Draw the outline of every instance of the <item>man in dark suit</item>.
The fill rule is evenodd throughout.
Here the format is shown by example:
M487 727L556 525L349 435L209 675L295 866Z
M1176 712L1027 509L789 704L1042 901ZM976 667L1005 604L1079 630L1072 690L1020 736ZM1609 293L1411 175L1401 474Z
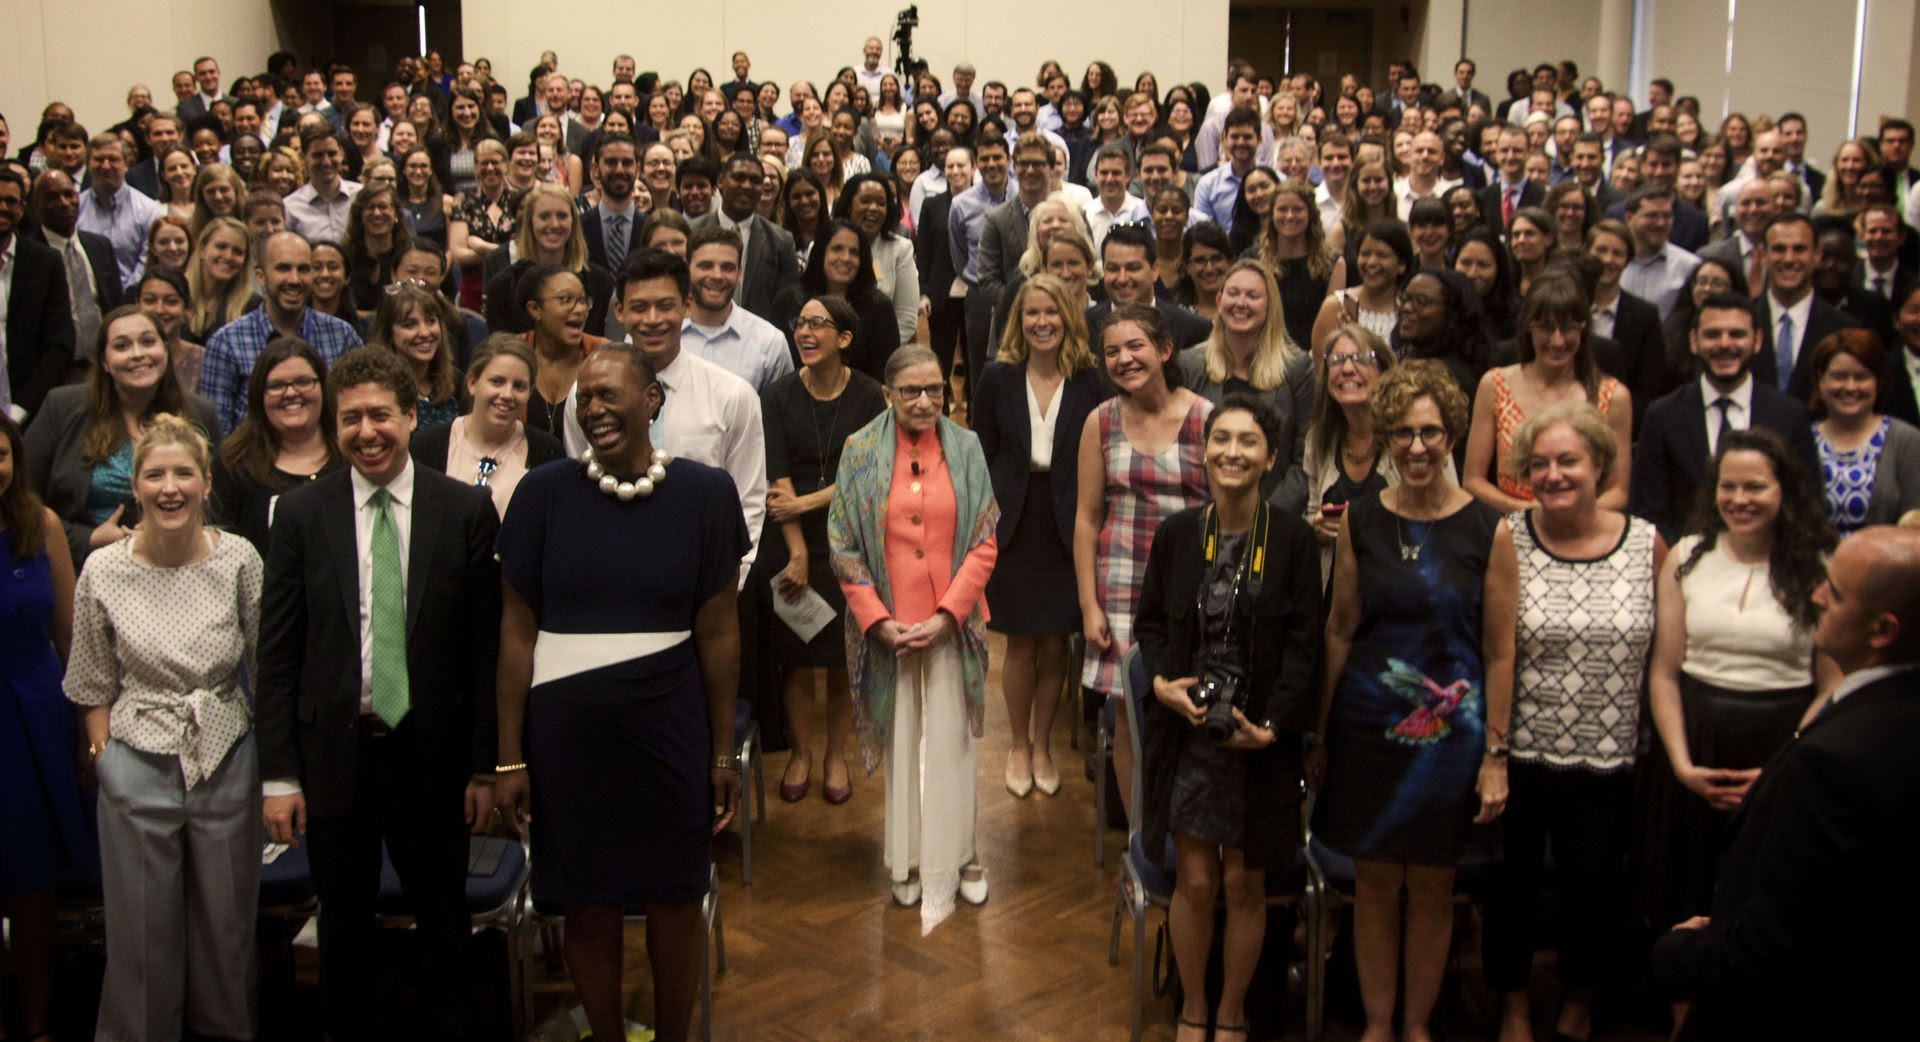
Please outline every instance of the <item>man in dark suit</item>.
M1764 240L1767 251L1768 288L1752 304L1761 346L1753 364L1754 378L1779 388L1797 401L1808 401L1813 387L1811 356L1820 340L1835 330L1863 325L1856 319L1814 296L1815 235L1811 219L1797 212L1778 215L1769 223Z
M332 1038L414 1037L461 1038L468 918L464 904L469 829L481 834L491 822L497 743L494 690L501 583L492 550L499 523L490 498L481 490L411 464L408 451L417 388L403 361L390 351L362 348L343 355L328 373L341 451L351 465L283 495L276 509L262 610L256 717L267 830L275 842L309 844L315 890L320 901L319 950L326 1028ZM383 841L414 913L423 979L417 1025L376 1025L374 919Z
M190 121L209 114L211 105L216 101L225 100L231 102L232 98L223 94L220 86L221 76L218 64L211 56L202 56L194 62L192 76L194 82L195 92L180 98L175 111L181 120Z
M1907 228L1898 210L1884 202L1863 206L1858 216L1863 261L1854 272L1853 284L1878 296L1891 308L1897 308L1916 282L1913 270L1902 263L1901 255L1909 237Z
M1674 193L1682 148L1677 138L1667 134L1656 137L1643 151L1643 187ZM1668 241L1679 248L1695 253L1708 243L1710 225L1704 212L1674 194L1673 215ZM1619 219L1626 219L1624 198L1611 204L1606 211L1607 215Z
M749 154L737 153L727 159L718 181L719 205L690 223L695 229L715 224L735 230L746 241L736 302L750 312L784 330L799 306L800 276L795 244L789 231L757 214L759 196L766 171L758 159Z
M61 257L68 284L68 295L74 319L75 339L74 370L81 371L89 364L102 316L125 301L111 242L103 236L77 229L79 193L70 176L51 168L35 179L28 205L39 237Z
M1920 775L1912 749L1920 730L1920 686L1920 532L1881 526L1868 528L1841 542L1813 599L1821 615L1813 636L1814 648L1832 659L1846 675L1827 703L1766 766L1741 800L1732 820L1710 915L1682 922L1654 946L1654 978L1672 998L1691 1002L1678 1036L1682 1041L1895 1037L1910 1017L1911 959L1890 955L1886 945L1920 932L1920 907L1911 900L1912 868L1920 854Z
M1747 279L1747 289L1752 296L1762 292L1765 264L1765 250L1763 240L1767 226L1777 212L1772 190L1765 178L1750 178L1739 186L1732 208L1734 231L1699 252L1701 260L1714 260L1743 274Z
M1473 83L1477 70L1475 63L1470 59L1462 58L1454 67L1455 86L1439 95L1440 106L1457 103L1463 115L1476 103L1490 115L1493 111L1493 105L1487 94L1474 88Z
M1789 112L1780 116L1776 123L1776 131L1779 135L1783 154L1783 168L1800 179L1807 190L1804 198L1803 211L1808 210L1822 195L1827 179L1826 174L1805 161L1805 151L1808 139L1808 129L1805 117L1797 112Z
M1107 300L1090 308L1085 315L1095 355L1099 357L1101 330L1114 307L1129 304L1156 307L1161 313L1177 352L1202 342L1211 334L1212 324L1195 313L1168 300L1155 299L1155 246L1152 233L1142 226L1117 225L1109 230L1101 251Z
M582 216L582 229L590 262L610 272L617 271L637 238L644 215L635 207L633 194L638 172L637 145L629 135L615 133L601 136L597 142L595 155L589 158L593 165L594 181L600 188L600 201ZM626 332L610 307L606 328L594 334L622 340Z
M1497 178L1477 193L1483 223L1504 237L1513 213L1524 207L1541 205L1544 199L1544 188L1525 176L1526 134L1521 127L1507 125L1500 128L1494 151Z
M1812 271L1813 299L1831 306L1873 332L1883 346L1894 342L1893 306L1883 297L1858 285L1858 270L1862 265L1857 250L1852 221L1840 216L1824 216L1815 220L1816 236L1816 257Z
M182 144L181 120L164 113L157 113L147 122L146 137L149 153L148 157L130 166L125 176L126 183L151 198L162 198L158 166L159 158L164 151Z
M39 239L16 233L26 210L27 179L12 166L0 165L0 277L6 292L7 311L0 351L5 360L4 386L0 386L0 409L24 424L40 407L49 392L64 382L74 351L74 334L65 273L61 257Z
M1710 296L1698 311L1689 344L1701 367L1701 378L1677 389L1649 405L1633 448L1628 511L1653 522L1670 545L1683 533L1722 430L1766 428L1780 435L1794 451L1818 488L1820 469L1806 408L1754 374L1751 366L1759 341L1750 302L1729 292Z
M945 152L942 165L949 191L926 197L917 226L916 261L922 293L929 311L928 317L931 346L941 363L943 376L950 377L957 347L963 339L965 298L953 296L951 291L958 276L949 244L949 220L953 198L972 186L973 168L971 149L963 145L954 145Z

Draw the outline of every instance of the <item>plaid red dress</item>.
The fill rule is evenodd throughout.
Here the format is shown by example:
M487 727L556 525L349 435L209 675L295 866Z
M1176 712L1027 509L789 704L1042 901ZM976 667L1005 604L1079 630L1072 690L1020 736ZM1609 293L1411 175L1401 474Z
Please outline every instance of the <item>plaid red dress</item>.
M1208 489L1203 460L1203 427L1212 403L1196 396L1173 444L1154 454L1138 452L1124 434L1120 413L1122 398L1109 399L1097 411L1105 471L1105 515L1097 542L1095 566L1096 593L1108 619L1112 640L1106 652L1087 646L1083 667L1083 686L1115 698L1122 690L1124 657L1133 644L1133 623L1153 535L1162 521L1171 514L1206 502Z

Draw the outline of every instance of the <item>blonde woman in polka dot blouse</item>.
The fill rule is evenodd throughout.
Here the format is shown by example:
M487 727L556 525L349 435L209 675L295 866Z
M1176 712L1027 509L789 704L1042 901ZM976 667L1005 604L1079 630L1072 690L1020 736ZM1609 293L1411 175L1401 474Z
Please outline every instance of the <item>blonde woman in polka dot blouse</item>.
M85 709L85 727L99 782L99 828L109 968L102 993L97 1038L107 1040L178 1038L183 1030L226 1039L255 1037L254 924L262 850L260 787L246 680L254 670L264 566L247 540L203 526L210 483L208 444L190 423L162 413L133 448L132 487L141 515L134 533L91 554L77 582L72 650L65 680L67 697Z

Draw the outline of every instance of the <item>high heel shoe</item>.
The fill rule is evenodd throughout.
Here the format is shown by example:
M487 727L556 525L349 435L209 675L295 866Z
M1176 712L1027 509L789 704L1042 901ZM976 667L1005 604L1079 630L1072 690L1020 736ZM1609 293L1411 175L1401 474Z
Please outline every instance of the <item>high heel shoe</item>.
M1048 772L1044 773L1037 770L1032 773L1033 787L1043 794L1050 797L1055 795L1060 790L1061 778L1056 766L1050 760Z
M799 783L791 783L782 778L778 791L781 799L788 803L797 803L805 799L810 789L811 783L811 775L810 770L808 776Z
M832 772L830 768L822 782L823 796L826 802L831 805L838 805L843 804L850 800L853 794L850 771L848 773L848 783L839 787L833 786L828 779L831 777ZM844 760L841 764L844 771Z
M1004 782L1007 789L1017 798L1024 798L1034 789L1035 781L1030 764L1024 771L1017 770L1011 753L1004 774Z

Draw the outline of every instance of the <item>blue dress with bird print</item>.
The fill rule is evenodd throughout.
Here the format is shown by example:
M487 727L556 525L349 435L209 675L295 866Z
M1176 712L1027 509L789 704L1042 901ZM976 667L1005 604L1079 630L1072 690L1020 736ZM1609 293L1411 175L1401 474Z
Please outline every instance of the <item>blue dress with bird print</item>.
M1493 536L1502 516L1477 500L1438 520L1418 523L1397 516L1374 495L1352 502L1348 520L1356 563L1361 612L1346 663L1335 690L1327 727L1328 775L1316 808L1313 830L1324 844L1348 856L1392 863L1443 866L1484 859L1492 838L1471 824L1479 805L1475 787L1484 752L1483 588Z

